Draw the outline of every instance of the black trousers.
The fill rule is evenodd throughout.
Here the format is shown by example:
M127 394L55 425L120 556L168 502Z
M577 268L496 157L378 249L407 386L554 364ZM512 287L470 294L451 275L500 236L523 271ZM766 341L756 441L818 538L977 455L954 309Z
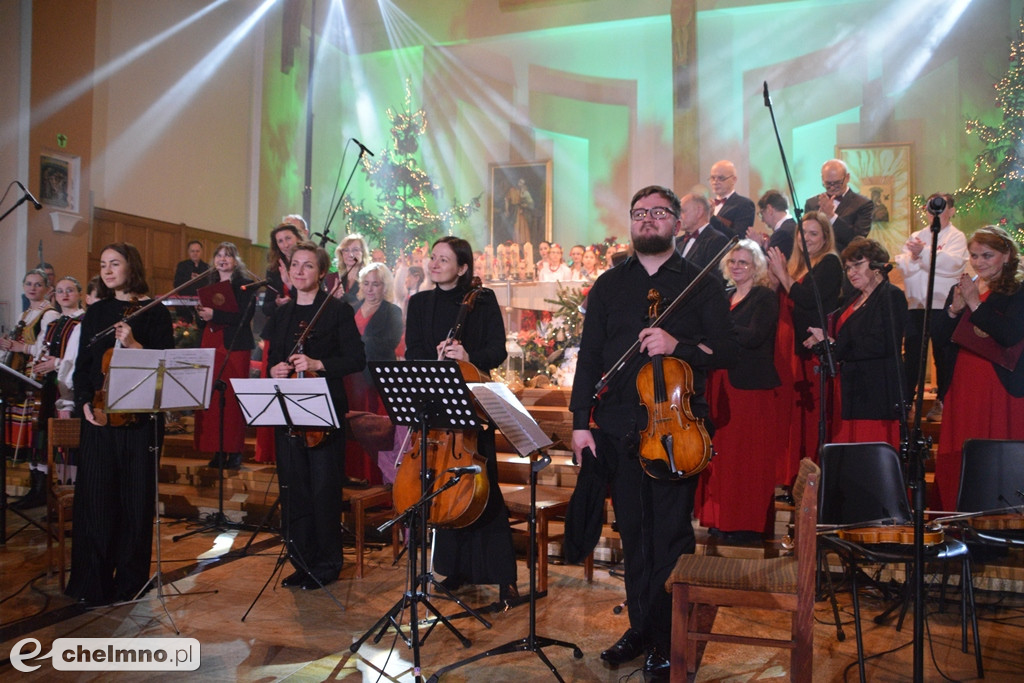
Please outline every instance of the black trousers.
M289 540L289 558L296 570L307 572L323 582L336 579L343 566L343 553L341 521L345 439L344 431L340 429L332 431L320 446L309 448L302 434L290 435L287 428L279 427L275 429L275 443L282 510Z
M155 421L143 415L137 424L124 427L97 427L82 419L81 445L74 499L74 535L71 573L66 592L69 596L94 602L131 599L149 580L156 499L156 461L152 451L155 428L157 448L162 444L162 415Z
M597 454L614 473L611 478L611 492L616 522L623 546L625 585L630 626L642 635L647 646L658 646L664 654L669 651L671 628L671 596L665 589L665 583L681 554L695 552L696 542L691 520L698 477L675 481L657 480L644 473L636 454L636 448L599 430L593 430Z
M924 309L914 309L909 312L904 338L904 355L907 384L907 396L910 401L914 400L919 379L918 372L924 325ZM942 309L931 310L930 328L931 326L930 346L936 369L937 398L943 400L948 390L952 377L955 360L955 348L949 341L936 343L935 333L939 316L946 315Z

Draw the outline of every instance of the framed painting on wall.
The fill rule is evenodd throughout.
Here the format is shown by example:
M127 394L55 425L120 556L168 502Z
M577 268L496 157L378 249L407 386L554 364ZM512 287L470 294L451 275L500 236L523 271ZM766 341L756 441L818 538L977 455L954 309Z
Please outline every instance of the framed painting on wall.
M857 146L836 146L837 157L848 165L850 174L850 186L856 191L872 200L875 205L869 237L881 243L893 258L899 253L914 228L911 173L912 145L908 143L885 143Z
M39 199L41 203L77 214L79 207L80 157L54 152L43 152L40 157L40 190Z
M529 241L534 247L534 254L540 241L551 241L552 237L552 161L490 165L490 243L494 246L510 241L521 245Z

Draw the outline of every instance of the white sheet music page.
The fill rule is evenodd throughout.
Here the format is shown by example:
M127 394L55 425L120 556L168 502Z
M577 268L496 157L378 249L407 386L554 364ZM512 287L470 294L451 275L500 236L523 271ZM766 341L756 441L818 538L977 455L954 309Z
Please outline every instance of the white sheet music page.
M507 386L498 382L469 383L468 386L479 404L516 450L518 454L524 456L551 445L553 443Z

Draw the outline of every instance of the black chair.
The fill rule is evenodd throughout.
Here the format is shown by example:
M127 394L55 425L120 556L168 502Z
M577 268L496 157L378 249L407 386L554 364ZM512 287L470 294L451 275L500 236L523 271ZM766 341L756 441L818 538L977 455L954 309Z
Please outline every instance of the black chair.
M862 523L866 526L913 526L913 519L898 453L888 443L825 444L821 456L821 477L818 524L842 526ZM851 586L860 680L866 681L858 592L865 565L904 564L906 578L900 600L874 620L881 624L896 607L901 607L897 630L901 628L907 608L913 596L913 575L914 545L899 543L857 543L832 535L824 535L820 547L822 553L833 552L840 558ZM930 562L960 562L962 634L962 651L967 652L967 620L970 616L978 677L984 677L975 610L969 552L965 544L949 538L925 548L925 559Z
M966 520L960 525L963 541L1004 548L1024 546L1024 441L971 439L964 442L962 453L962 469L956 510L963 513L999 510L1000 514L983 516Z

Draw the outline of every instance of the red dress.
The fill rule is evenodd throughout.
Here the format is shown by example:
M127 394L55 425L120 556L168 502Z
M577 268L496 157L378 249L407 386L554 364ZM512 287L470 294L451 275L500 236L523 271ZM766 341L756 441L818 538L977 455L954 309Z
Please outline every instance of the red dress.
M364 411L383 415L387 414L379 395L372 381L368 380L364 371L344 376L344 383L350 411ZM372 485L379 485L383 483L382 473L375 461L353 437L346 438L345 470L348 477L356 479L365 479ZM355 321L360 334L364 334L370 318L364 317L359 307L355 311Z
M215 348L215 365L212 376L214 380L219 376L226 382L224 415L221 415L219 392L213 391L209 409L195 411L194 446L197 451L207 453L216 453L220 451L220 433L223 432L223 453L238 453L243 452L246 426L230 380L232 378L248 378L251 355L251 350L239 350L228 352L225 347L224 325L207 324L204 329L201 348ZM227 367L221 377L221 368L226 363Z
M795 479L801 458L807 457L817 462L819 434L819 377L817 373L818 361L811 352L794 353L795 332L792 317L793 301L783 293L780 297L780 315L776 348L776 365L782 380L783 404L789 406L779 418L789 429L789 445L776 469L777 484L790 485Z
M961 346L957 354L952 380L943 405L943 418L935 464L935 484L929 508L937 510L955 510L959 488L962 460L962 447L965 440L972 438L1024 440L1024 398L1016 398L1008 393L995 372L992 362ZM982 300L987 298L987 291Z

